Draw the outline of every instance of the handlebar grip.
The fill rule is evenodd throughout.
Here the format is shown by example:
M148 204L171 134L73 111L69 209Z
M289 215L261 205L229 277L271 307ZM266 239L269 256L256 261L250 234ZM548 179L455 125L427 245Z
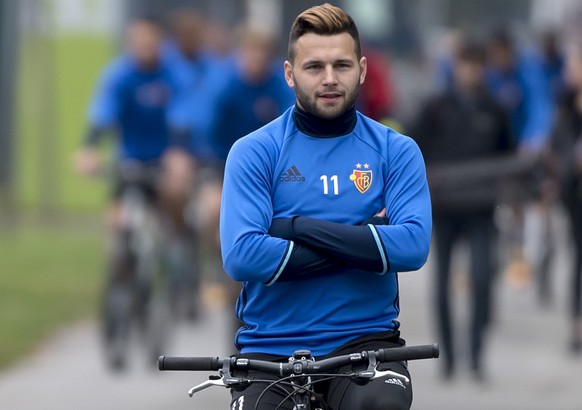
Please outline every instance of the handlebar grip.
M158 360L158 366L160 371L210 371L219 370L222 366L221 360L217 357L172 357L160 356Z
M434 344L397 348L378 349L377 359L381 362L394 362L421 359L439 358L439 347L437 343L432 343Z

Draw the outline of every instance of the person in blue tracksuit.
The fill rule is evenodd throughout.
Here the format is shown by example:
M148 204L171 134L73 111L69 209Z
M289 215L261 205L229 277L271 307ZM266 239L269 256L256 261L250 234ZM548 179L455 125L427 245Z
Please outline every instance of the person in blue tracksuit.
M168 110L168 120L171 131L171 142L176 147L180 147L184 153L189 154L195 161L204 163L212 159L212 153L209 139L212 120L215 116L216 99L222 87L227 69L227 64L209 51L205 44L205 16L195 10L186 8L179 8L170 15L170 38L163 44L162 51L163 58L171 66L178 85L176 95Z
M216 100L211 139L213 150L217 159L223 163L231 147L236 140L261 127L279 116L294 103L294 94L289 88L280 72L280 62L274 58L276 39L269 33L257 27L249 25L241 28L238 34L239 44L234 53L231 69L225 75L225 80Z
M175 84L172 70L163 60L161 53L163 31L161 26L156 20L149 17L138 17L130 22L125 33L126 49L103 70L88 109L88 129L81 148L74 157L77 171L85 175L93 175L103 167L98 145L106 137L114 133L116 153L113 196L107 210L108 228L112 233L107 258L107 274L105 281L103 334L108 353L109 363L114 370L122 370L127 362L117 347L124 338L127 327L115 325L120 321L111 319L114 312L125 320L131 319L119 301L132 301L136 289L140 263L134 263L139 257L132 246L136 237L142 239L140 230L128 230L126 214L131 211L127 206L126 195L136 183L152 208L167 216L176 197L175 192L167 189L168 184L158 184L159 177L162 173L162 162L170 143L167 121L167 110L175 92ZM141 316L147 306L146 301L142 297L131 312ZM159 243L153 240L154 246Z
M213 166L216 177L207 179L201 189L201 208L205 210L203 218L207 223L206 237L218 238L220 201L222 190L222 178L227 154L236 140L265 125L285 112L294 102L294 94L287 85L280 69L282 62L275 58L276 37L256 25L246 24L236 31L237 45L230 58L229 69L223 73L223 80L214 104L210 139L214 160ZM238 284L231 282L223 271L221 276L227 280L227 295L233 303L241 290ZM220 258L220 247L217 243L210 251ZM233 332L239 328L240 322L233 317Z
M88 108L88 127L82 146L75 158L77 170L82 174L91 175L103 168L99 145L104 138L114 134L116 152L113 197L108 209L109 227L114 234L121 233L122 205L120 198L129 184L126 163L137 163L154 177L144 185L149 198L163 215L169 232L178 234L185 226L183 211L189 186L183 182L185 173L169 172L170 167L176 165L176 156L171 153L177 150L172 135L168 114L180 89L180 83L174 65L164 57L162 48L164 33L160 22L148 16L134 18L129 24L125 34L126 49L104 68L96 87Z
M400 346L398 272L417 270L426 262L432 229L430 199L422 154L414 141L358 113L354 108L359 88L366 76L366 60L361 54L357 28L351 17L339 8L327 4L310 8L299 15L292 26L287 60L284 65L286 81L296 94L296 104L274 121L237 141L228 155L225 172L220 225L223 261L226 273L244 285L235 310L243 324L235 339L241 354L285 361L296 349L309 349L316 358L360 349ZM369 409L408 409L413 401L411 388L376 380L362 387L339 379L331 382L323 393L332 409L360 409L364 402ZM265 386L253 386L233 392L233 406L242 402L252 408ZM272 390L260 402L260 409L270 408L284 397L280 391ZM409 374L404 363L390 364L394 371ZM280 408L291 409L294 405L289 402Z
M120 160L132 159L139 161L151 161L158 160L168 145L168 130L166 122L166 112L170 99L173 84L170 69L162 61L159 48L162 32L157 23L144 18L131 23L127 31L128 50L113 60L103 71L88 109L89 128L85 140L85 147L93 147L112 129L116 129L119 135L117 154Z
M158 22L148 17L140 17L129 23L126 34L126 50L112 61L103 71L94 93L88 109L88 125L82 146L75 158L77 170L83 174L93 174L101 168L101 158L98 148L99 144L112 130L116 137L116 165L131 161L140 163L144 165L157 167L169 145L170 138L167 122L167 111L175 89L176 81L171 69L162 59L160 46L163 36L163 32ZM115 199L119 196L124 187L123 177L119 174L115 183ZM111 213L117 213L114 209L120 207L114 201Z
M188 8L177 8L169 16L169 37L164 43L162 49L163 58L170 66L176 79L177 90L168 108L168 126L170 130L170 146L164 157L165 175L164 188L176 194L172 211L182 217L172 241L168 245L170 254L177 255L174 264L181 272L174 276L186 277L185 286L176 286L184 297L179 304L192 320L198 317L200 303L199 286L206 266L220 266L220 258L217 250L217 223L211 224L207 213L218 214L219 204L212 192L206 192L206 188L215 178L209 178L208 166L214 162L210 140L212 119L215 115L216 97L223 81L226 64L209 50L206 42L207 18L196 9Z
M553 112L553 103L550 86L544 74L542 60L535 52L517 52L509 33L502 30L493 34L489 42L489 62L486 75L488 87L498 102L508 111L519 148L524 151L537 153L546 145L552 128Z

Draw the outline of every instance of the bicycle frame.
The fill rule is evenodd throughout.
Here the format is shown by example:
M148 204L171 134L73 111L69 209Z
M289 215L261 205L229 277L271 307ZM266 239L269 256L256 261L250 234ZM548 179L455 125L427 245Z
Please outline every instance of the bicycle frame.
M128 184L123 193L121 199L121 211L122 231L129 233L129 247L132 253L137 256L138 265L136 271L138 280L148 282L151 278L151 273L156 257L156 250L161 240L158 238L160 229L159 224L159 220L155 210L146 196L142 185L142 181L152 177L141 175L145 172L138 168L129 173Z
M124 188L119 199L121 209L119 230L113 233L109 258L109 273L104 294L104 313L105 345L108 361L116 371L125 367L128 345L134 325L138 324L140 329L147 332L143 339L147 342L149 361L159 355L164 346L169 329L166 329L169 316L169 309L167 276L163 264L163 239L161 235L162 224L155 205L148 195L149 187L153 186L157 173L157 169L141 164L128 163L122 165L119 171L124 184Z

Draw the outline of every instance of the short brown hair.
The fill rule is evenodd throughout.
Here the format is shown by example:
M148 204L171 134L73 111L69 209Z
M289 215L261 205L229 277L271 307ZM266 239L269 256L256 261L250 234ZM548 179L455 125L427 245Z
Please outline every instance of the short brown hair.
M308 33L312 33L320 35L331 35L340 34L346 32L354 39L358 60L361 56L361 49L358 30L353 19L341 8L326 3L322 5L311 7L300 14L295 20L290 31L288 47L288 60L292 62L295 56L295 52L294 48L295 44L300 37Z
M270 53L274 52L276 48L277 40L274 34L267 30L266 30L259 26L247 23L240 26L235 30L234 35L236 44L240 47L257 46L265 50Z

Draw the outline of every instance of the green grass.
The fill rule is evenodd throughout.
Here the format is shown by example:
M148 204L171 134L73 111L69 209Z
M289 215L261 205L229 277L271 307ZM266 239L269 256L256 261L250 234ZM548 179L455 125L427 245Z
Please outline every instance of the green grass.
M99 74L114 53L111 38L70 36L51 38L26 38L22 41L18 88L18 139L18 203L29 210L40 206L79 211L94 212L102 208L107 192L107 181L88 180L75 174L72 167L72 157L79 145L86 128L86 110Z
M72 155L79 146L86 124L86 109L98 75L113 54L114 48L111 39L85 36L47 38L26 37L21 41L17 91L17 150L16 154L17 196L14 201L23 215L45 214L42 226L26 222L20 228L7 231L0 225L0 368L6 366L32 350L56 328L95 314L103 269L103 253L102 228L93 226L82 233L78 227L70 229L73 220L69 216L86 215L87 221L94 221L101 213L107 199L108 181L102 180L94 181L85 179L75 174L72 168ZM63 221L69 228L61 227Z
M95 232L83 233L53 228L49 229L36 226L28 226L16 231L3 232L0 236L0 326L0 369L35 348L37 344L59 326L95 314L102 275L103 253L103 245L101 235Z

